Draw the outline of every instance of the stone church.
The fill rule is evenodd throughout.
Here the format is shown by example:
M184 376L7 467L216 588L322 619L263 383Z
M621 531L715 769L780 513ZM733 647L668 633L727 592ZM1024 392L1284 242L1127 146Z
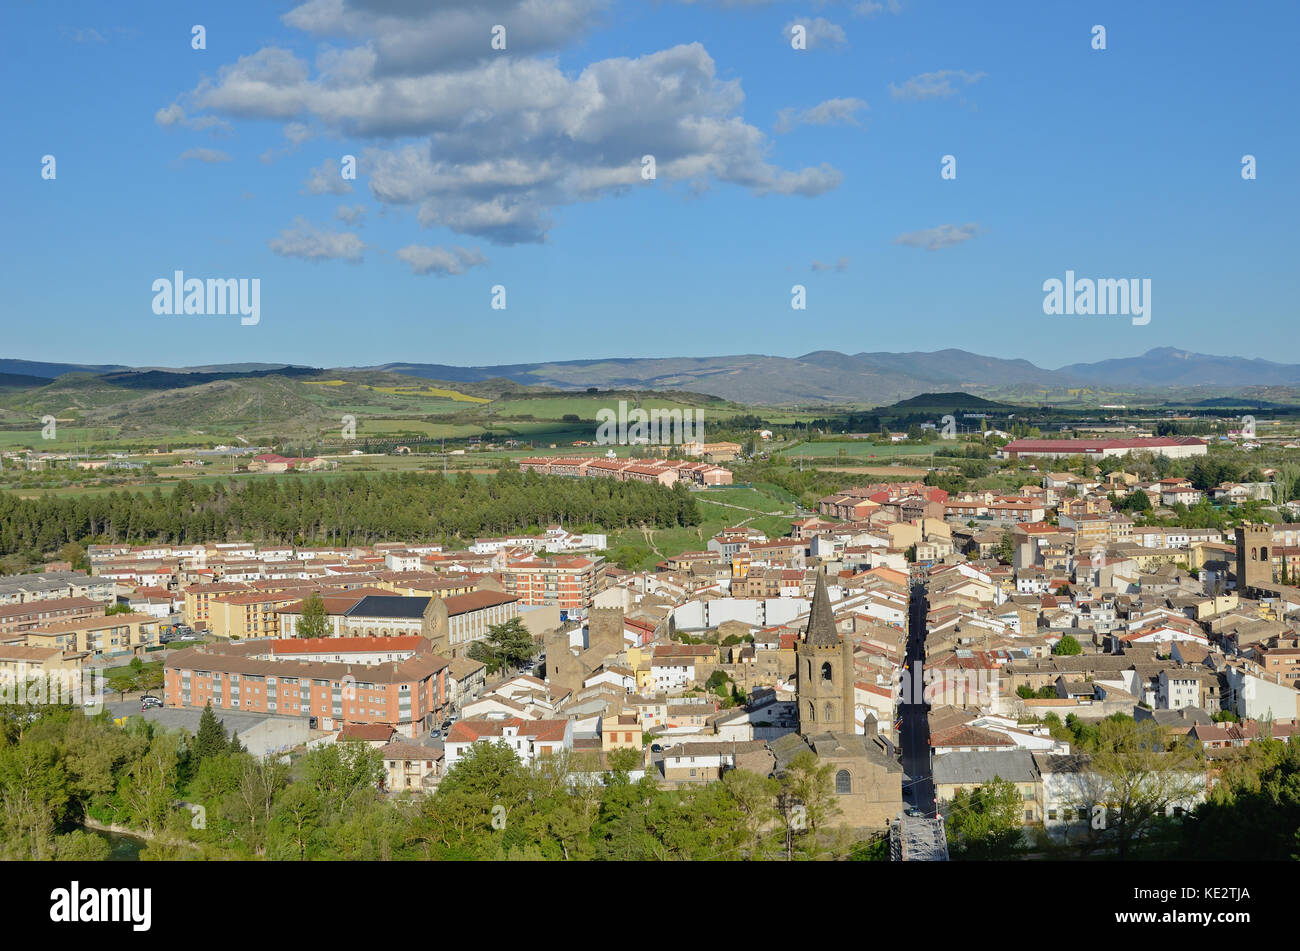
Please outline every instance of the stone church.
M843 638L836 627L823 569L818 575L808 622L797 647L797 702L800 731L771 742L778 774L801 750L811 750L821 763L833 765L832 784L841 813L836 823L859 828L883 828L902 811L902 767L876 732L875 719L866 717L866 734L856 733L855 679L852 638Z

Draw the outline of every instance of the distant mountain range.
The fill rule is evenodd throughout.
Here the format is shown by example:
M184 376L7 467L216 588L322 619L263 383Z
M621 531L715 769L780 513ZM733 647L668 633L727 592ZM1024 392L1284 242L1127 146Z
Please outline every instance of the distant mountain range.
M518 383L563 388L606 387L692 390L739 402L771 405L826 402L889 403L928 391L962 389L995 398L1087 402L1132 393L1187 399L1247 395L1255 399L1292 398L1296 394L1261 392L1262 388L1300 388L1300 366L1253 359L1204 355L1168 347L1152 349L1140 357L1074 364L1055 370L1041 368L1026 360L991 357L956 349L928 352L847 354L823 350L792 358L748 354L702 358L612 359L469 367L392 362L376 369L435 379L467 382L505 377Z
M1210 401L1207 405L1243 398L1258 402L1295 402L1300 396L1300 365L1200 354L1168 347L1153 349L1138 357L1073 364L1051 371L1024 360L990 357L955 349L930 352L848 354L824 350L792 358L752 354L695 358L614 358L467 367L403 362L340 369L383 372L456 383L509 380L521 385L563 389L610 388L695 391L746 404L775 405L834 403L887 404L926 392L961 390L994 399L1040 402L1108 402L1128 394L1182 401ZM308 367L252 363L173 368L74 364L0 359L0 387L11 388L39 385L69 373L92 374L121 385L152 389L197 385L225 379L270 376L306 376L319 371Z

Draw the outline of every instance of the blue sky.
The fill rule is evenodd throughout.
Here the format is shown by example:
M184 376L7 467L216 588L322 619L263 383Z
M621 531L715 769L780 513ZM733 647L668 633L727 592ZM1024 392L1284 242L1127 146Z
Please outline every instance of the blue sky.
M15 2L0 40L8 83L0 201L5 357L174 366L249 360L335 366L398 361L485 364L590 358L962 349L1048 365L1136 355L1158 345L1300 363L1295 227L1300 174L1293 40L1300 20L1295 2L1154 4L853 0L830 2L556 0L535 20L522 0L322 0L210 4ZM1152 280L1152 321L1044 315L1042 283L1071 269L1081 276ZM154 315L151 283L179 269L194 278L259 278L262 319ZM808 26L810 49L791 50L789 24ZM336 175L343 154L359 159L355 182ZM641 181L640 156L656 155L657 178ZM790 309L793 284L807 287L807 310ZM1242 155L1256 156L1258 179L1242 180ZM506 26L506 51L490 49L494 24ZM943 155L956 156L957 179L940 179ZM490 308L492 286L506 287L507 309ZM206 50L191 48L192 25L206 27ZM1106 50L1092 49L1093 25L1106 26ZM56 179L40 176L45 154L56 159Z

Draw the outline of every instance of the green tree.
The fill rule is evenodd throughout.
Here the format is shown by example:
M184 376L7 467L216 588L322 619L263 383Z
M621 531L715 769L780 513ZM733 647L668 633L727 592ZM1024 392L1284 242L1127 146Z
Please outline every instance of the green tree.
M218 720L209 700L200 716L199 728L192 746L192 757L196 767L209 757L216 756L229 751L227 736L222 722Z
M742 769L732 769L723 774L721 783L735 803L741 835L738 843L739 857L758 859L767 856L763 832L776 817L776 796L779 786L777 780Z
M822 853L819 831L832 818L841 812L835 800L831 775L835 771L832 763L821 764L811 751L805 750L795 755L779 776L776 803L781 825L780 832L783 838L782 849L786 860L792 860L797 855L804 857L814 857Z
M522 617L515 617L505 622L490 626L486 642L487 650L499 668L517 668L532 657L536 649L532 636L524 625Z
M1152 720L1137 722L1127 717L1109 717L1097 724L1095 738L1086 744L1092 748L1090 765L1097 783L1092 802L1081 806L1103 805L1106 810L1105 822L1095 838L1103 844L1114 847L1118 859L1125 860L1141 840L1162 825L1171 810L1196 799L1205 789L1204 761L1200 749L1184 737L1171 741L1166 731Z
M165 682L164 674L161 668L155 665L151 665L142 671L136 679L139 687L143 690L149 691L161 689Z
M47 860L51 857L55 847L54 834L65 819L70 798L69 780L58 750L51 741L28 740L22 743L0 749L0 857L7 859Z
M1134 512L1147 512L1151 511L1152 507L1149 496L1143 491L1139 489L1132 492L1121 501L1120 505L1121 511Z
M265 855L267 831L277 798L288 782L287 767L276 759L255 757L248 754L242 754L233 758L238 765L235 789L225 797L223 808L235 827L244 845L255 855Z
M978 860L1004 860L1013 858L1024 850L1021 825L1022 799L1015 785L995 775L991 782L972 790L961 789L943 808L952 856L956 858Z
M328 618L323 599L319 593L312 593L303 603L302 614L298 622L296 630L298 638L320 638L329 636Z
M87 553L85 548L77 542L70 541L64 544L59 551L62 560L69 562L74 570L84 570L87 566Z
M179 737L171 733L158 733L151 738L145 751L127 766L119 792L127 819L133 826L151 834L164 824L175 796L178 775Z
M1008 564L1012 563L1016 544L1015 537L1012 531L1008 529L1003 531L998 544L994 550L994 554L1000 561Z
M1300 853L1300 747L1295 741L1261 739L1236 752L1233 758L1222 762L1220 775L1208 797L1183 824L1181 858L1203 861L1295 861Z
M476 744L467 750L443 778L434 794L423 800L414 829L414 837L430 858L491 858L501 846L507 849L526 840L527 815L533 811L529 795L532 785L528 771L523 767L514 751L502 742Z
M330 744L309 752L301 764L303 781L320 792L324 809L329 813L344 812L359 800L373 796L385 774L382 757L377 749L364 742L344 742Z
M320 791L305 782L294 782L289 785L275 803L270 819L270 826L268 838L268 854L272 859L306 860L318 845L325 812Z
M58 861L98 862L107 860L111 853L111 847L103 837L78 829L69 833L55 836L53 858Z
M1078 655L1083 653L1083 649L1078 640L1072 635L1066 634L1060 638L1056 645L1052 649L1052 654L1060 656L1069 656Z

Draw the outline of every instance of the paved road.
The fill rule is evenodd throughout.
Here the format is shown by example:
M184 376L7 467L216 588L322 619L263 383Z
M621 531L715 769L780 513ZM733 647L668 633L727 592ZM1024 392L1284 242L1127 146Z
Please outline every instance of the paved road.
M145 719L157 723L165 729L184 729L197 733L202 710L194 708L157 708L142 712L139 699L117 700L115 693L111 698L105 695L103 707L115 718L123 716L141 716ZM218 719L222 721L228 735L232 732L242 732L268 719L293 719L252 712L241 712L219 709L214 709ZM87 713L93 715L99 710L89 709ZM155 695L159 695L161 691L154 691Z
M900 738L903 756L905 800L923 811L926 816L935 816L935 793L930 768L929 731L926 706L918 691L904 689L903 701L913 700L917 702L902 704ZM913 686L918 682L911 673L923 663L926 610L926 592L924 586L916 585L912 588L905 679Z

